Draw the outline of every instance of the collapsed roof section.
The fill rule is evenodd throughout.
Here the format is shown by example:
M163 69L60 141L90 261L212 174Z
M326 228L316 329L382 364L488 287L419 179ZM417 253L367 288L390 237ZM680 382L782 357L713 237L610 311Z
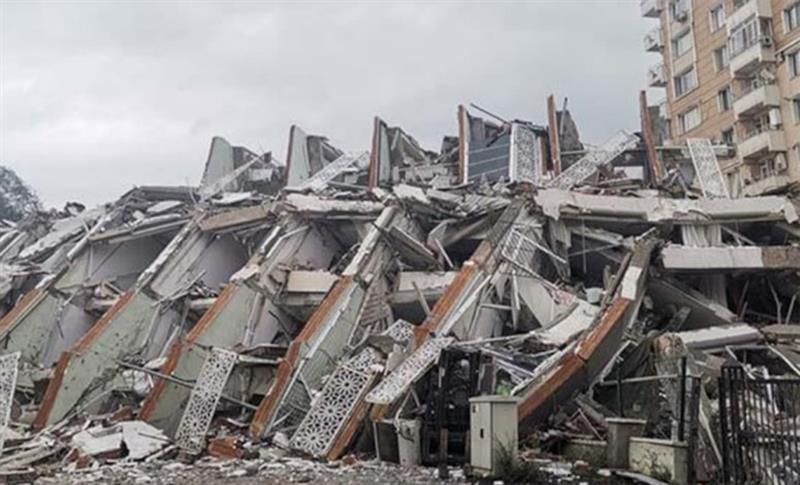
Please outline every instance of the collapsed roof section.
M0 235L0 279L0 315L5 315L14 305L20 296L28 292L44 277L57 272L66 264L68 252L95 223L102 214L102 210L86 211L80 204L68 204L63 212L35 213L16 224L6 223Z
M225 139L221 137L214 137L211 143L207 160L200 184L200 194L205 197L210 197L223 192L256 192L275 195L284 185L284 171L272 159L271 152L259 155L242 146L233 146Z
M456 181L457 169L457 148L445 138L440 155L423 149L413 137L399 127L391 126L378 117L374 118L369 171L369 188L386 187L401 183L415 183L440 187L452 185Z
M290 129L286 163L286 187L299 187L314 176L343 155L342 151L329 143L326 137L318 135L309 135L297 125L292 125Z
M349 203L342 201L309 200L308 196L293 194L286 198L285 211L244 267L235 274L214 303L187 335L174 344L161 371L165 378L158 380L144 403L140 417L174 435L181 416L175 413L175 406L183 406L189 397L189 387L174 382L190 383L197 380L201 365L212 347L235 349L269 347L281 356L328 293L345 271L344 263L359 246L362 235L368 232L370 224L382 210L382 204ZM272 366L262 371L261 380L251 379L261 386L234 391L244 401L251 401L256 395L265 395L264 380L274 377L276 369Z
M526 182L537 184L547 170L548 162L547 130L543 127L520 121L506 122L498 124L473 115L463 106L458 107L459 141L459 183L484 182L488 183L503 182Z
M204 303L215 297L231 275L241 268L269 230L272 218L269 207L225 209L196 214L161 250L154 253L151 262L136 273L138 277L88 331L61 355L35 422L36 426L44 426L62 419L77 406L92 404L99 405L108 399L108 394L120 384L111 370L126 361L147 362L164 354L170 343L183 336L196 322L206 307Z
M45 250L52 240L75 240L63 257L63 264L50 266L52 274L33 289L0 321L0 341L5 352L21 351L22 361L30 370L50 367L64 350L74 344L119 297L123 293L132 287L138 276L159 253L186 222L190 207L182 200L164 200L145 189L134 189L125 195L116 203L99 212L94 224L85 231L80 231L78 221L65 228L58 228L40 240L38 247L32 246L22 252L34 257L37 252Z

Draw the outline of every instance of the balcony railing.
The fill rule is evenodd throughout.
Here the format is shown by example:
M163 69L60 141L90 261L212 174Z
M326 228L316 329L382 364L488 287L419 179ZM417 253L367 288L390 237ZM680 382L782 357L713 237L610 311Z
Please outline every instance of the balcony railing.
M641 0L640 3L641 10L641 14L643 17L658 18L663 7L663 0Z
M748 0L735 7L734 11L729 14L726 19L726 24L729 31L751 18L755 17L768 18L772 18L772 9L770 0Z
M766 109L780 105L780 93L776 84L757 84L755 85L748 85L745 91L740 93L734 101L733 107L735 116L738 118L742 116L751 116Z
M786 174L772 174L744 186L742 190L742 194L748 196L755 196L772 193L783 189L792 182Z
M655 52L660 50L662 45L661 40L661 34L660 27L656 27L645 35L644 40L644 46L646 51L651 52Z
M732 46L729 66L731 74L735 76L741 76L750 74L757 69L764 63L775 61L775 56L772 39L769 35L763 35L756 39L736 46Z
M665 87L667 83L665 72L664 65L663 63L658 63L648 69L648 85L651 87Z
M744 139L738 143L738 149L739 155L742 159L751 158L758 158L765 154L775 152L785 152L787 149L783 131L770 128L758 128L750 131L745 135Z

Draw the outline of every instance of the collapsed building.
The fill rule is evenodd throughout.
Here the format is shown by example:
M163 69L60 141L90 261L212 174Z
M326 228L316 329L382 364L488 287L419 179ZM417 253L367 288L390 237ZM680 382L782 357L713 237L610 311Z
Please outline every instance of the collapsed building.
M369 151L346 153L325 137L291 126L286 164L215 137L198 187L137 187L114 202L90 211L76 209L0 230L4 309L0 329L4 426L17 431L16 447L0 459L2 468L28 467L68 452L71 461L102 459L103 454L86 445L87 435L63 433L63 427L87 416L126 416L144 422L117 431L121 437L146 425L158 431L176 454L242 457L248 447L268 441L317 459L336 460L350 452L366 452L388 461L409 461L400 441L411 439L419 465L470 462L470 397L501 396L515 397L518 435L539 437L543 451L564 453L615 440L619 419L641 420L642 446L685 449L693 458L684 472L666 464L657 470L678 481L749 476L785 480L798 474L797 453L773 445L797 432L793 395L779 385L799 379L800 349L796 348L800 259L798 204L791 193L732 199L715 159L731 148L695 138L682 146L662 146L656 119L642 96L642 128L636 133L620 132L595 148L581 140L572 114L549 98L547 124L502 119L476 106L457 108L457 136L445 136L439 152L423 149L412 135L375 117ZM774 407L747 430L730 413L755 414ZM58 428L63 446L36 447L36 440ZM754 382L767 384L744 397L737 393ZM747 433L762 433L763 440L747 440Z

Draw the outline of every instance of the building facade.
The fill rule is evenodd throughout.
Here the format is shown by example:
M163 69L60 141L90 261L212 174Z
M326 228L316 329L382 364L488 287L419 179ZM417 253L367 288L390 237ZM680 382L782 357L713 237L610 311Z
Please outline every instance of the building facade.
M668 124L667 136L671 143L681 143L687 138L705 138L735 146L735 155L728 159L720 159L720 165L734 194L755 195L778 189L792 182L800 182L800 0L640 0L643 17L658 19L658 23L644 38L645 51L660 53L662 59L648 70L648 86L666 88L664 115Z

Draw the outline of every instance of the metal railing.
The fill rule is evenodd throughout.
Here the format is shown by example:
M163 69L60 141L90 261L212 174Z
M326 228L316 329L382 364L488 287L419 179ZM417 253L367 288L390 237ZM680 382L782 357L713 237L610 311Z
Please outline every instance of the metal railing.
M776 127L770 126L764 126L762 127L757 127L747 130L739 141L740 144L745 142L765 133L780 133L782 130Z
M649 49L661 46L661 34L660 27L655 27L646 33L643 41L645 49Z
M722 445L723 463L723 483L744 484L756 483L773 484L795 484L800 482L800 379L759 378L748 375L744 367L737 365L725 365L719 379L720 439Z
M663 63L658 63L648 68L648 81L650 84L657 83L666 83L665 69Z

